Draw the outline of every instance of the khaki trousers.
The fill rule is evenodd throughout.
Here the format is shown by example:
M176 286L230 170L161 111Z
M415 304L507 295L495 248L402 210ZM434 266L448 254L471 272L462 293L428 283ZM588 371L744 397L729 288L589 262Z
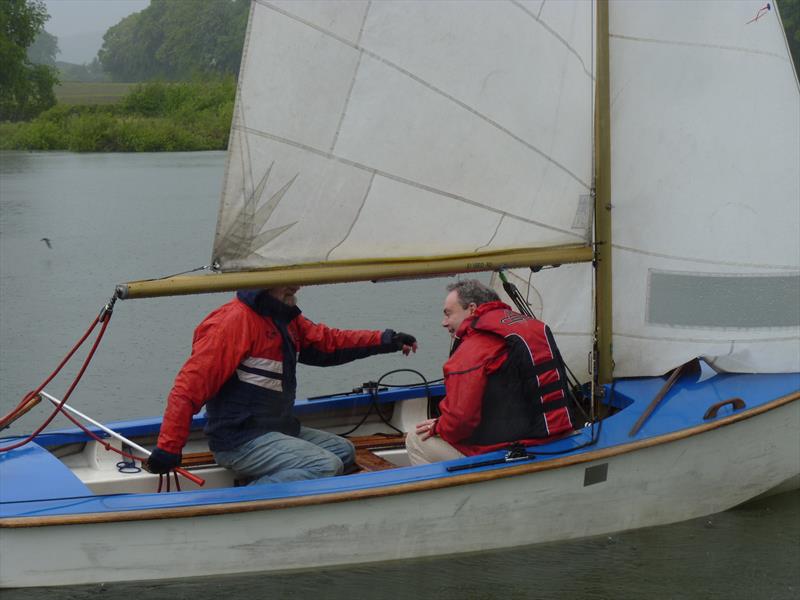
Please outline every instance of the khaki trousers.
M412 465L416 465L455 459L463 457L464 455L438 436L432 436L423 441L414 431L407 433L406 442L406 447L409 459Z

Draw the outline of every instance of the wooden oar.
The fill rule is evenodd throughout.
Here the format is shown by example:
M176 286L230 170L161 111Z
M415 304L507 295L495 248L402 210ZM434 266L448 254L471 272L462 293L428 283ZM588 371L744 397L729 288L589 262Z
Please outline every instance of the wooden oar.
M0 430L3 430L7 428L15 421L31 410L34 407L39 404L41 399L37 394L29 399L25 403L20 409L12 413L0 420Z
M39 395L47 399L52 403L80 418L100 429L112 437L128 445L132 448L145 455L145 457L149 457L151 452L132 441L72 407L66 404L62 405L60 400L41 390ZM179 467L174 469L179 474L201 487L206 481Z

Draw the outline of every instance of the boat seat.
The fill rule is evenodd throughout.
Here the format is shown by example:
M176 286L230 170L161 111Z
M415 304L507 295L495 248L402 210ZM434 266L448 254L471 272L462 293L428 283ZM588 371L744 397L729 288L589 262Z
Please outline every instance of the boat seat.
M405 447L405 436L401 434L394 435L377 435L353 437L349 438L356 448L355 468L359 469L352 472L367 472L391 469L397 466L389 461L375 454L375 450L399 449Z
M356 456L354 468L349 473L367 472L391 469L397 466L374 453L375 450L399 449L404 447L404 436L400 434L394 435L381 435L357 436L349 438L356 448ZM211 466L217 466L213 453L209 451L183 454L181 468L191 468Z

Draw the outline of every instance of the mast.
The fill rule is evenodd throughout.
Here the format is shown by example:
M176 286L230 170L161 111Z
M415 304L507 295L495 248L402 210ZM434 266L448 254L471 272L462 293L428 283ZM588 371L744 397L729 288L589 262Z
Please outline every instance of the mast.
M608 0L598 0L596 4L597 10L597 71L595 111L595 231L595 244L596 321L595 330L597 365L597 379L599 383L611 383L613 376L612 334L612 288L611 185L610 94L609 27L609 9Z

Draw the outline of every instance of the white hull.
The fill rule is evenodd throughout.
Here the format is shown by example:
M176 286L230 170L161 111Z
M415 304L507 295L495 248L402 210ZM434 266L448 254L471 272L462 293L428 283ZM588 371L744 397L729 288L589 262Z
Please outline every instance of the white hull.
M86 524L3 528L0 532L0 581L3 587L45 586L133 580L150 580L342 565L485 550L570 539L677 522L722 511L762 494L800 473L800 402L791 402L767 412L695 435L621 453L619 447L593 452L597 459L552 469L452 486L404 493L400 491L343 501L217 515ZM608 463L607 480L584 486L586 469Z

